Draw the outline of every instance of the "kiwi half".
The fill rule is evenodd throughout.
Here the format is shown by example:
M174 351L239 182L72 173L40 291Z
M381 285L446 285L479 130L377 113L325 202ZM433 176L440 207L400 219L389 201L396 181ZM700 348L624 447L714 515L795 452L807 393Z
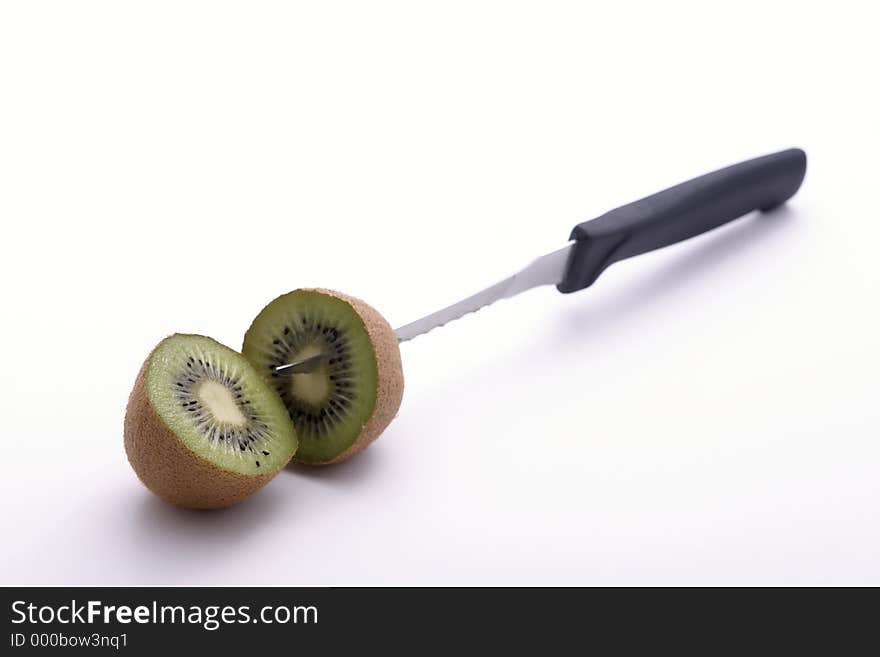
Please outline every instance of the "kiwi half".
M128 459L139 478L153 493L173 504L190 508L221 508L234 504L263 486L289 462L297 447L296 434L284 405L243 356L205 336L176 334L164 339L148 356L138 375L127 406L124 429L124 441Z
M257 316L245 336L242 352L280 396L296 428L300 443L295 460L311 464L326 464L340 461L363 449L381 433L397 413L403 395L403 374L397 337L390 325L376 310L361 300L331 290L300 289L279 297L267 305ZM309 373L289 374L277 373L275 367L321 353L325 355L317 369Z

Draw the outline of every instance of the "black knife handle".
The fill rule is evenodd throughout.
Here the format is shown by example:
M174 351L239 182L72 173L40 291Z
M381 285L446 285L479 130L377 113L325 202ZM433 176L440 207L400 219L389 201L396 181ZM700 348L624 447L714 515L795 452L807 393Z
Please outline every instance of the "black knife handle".
M669 245L703 233L755 210L769 210L782 204L794 195L802 183L806 168L806 154L801 149L789 149L736 164L701 176L611 211L597 218L577 225L569 238L575 240L564 277L557 287L560 292L569 293L591 286L606 267L617 261Z

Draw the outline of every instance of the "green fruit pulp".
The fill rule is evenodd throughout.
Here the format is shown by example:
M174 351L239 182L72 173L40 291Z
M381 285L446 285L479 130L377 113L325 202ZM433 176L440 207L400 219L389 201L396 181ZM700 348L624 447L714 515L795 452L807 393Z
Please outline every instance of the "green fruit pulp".
M151 354L146 372L146 386L149 402L164 423L191 452L223 469L247 475L274 473L288 462L296 450L298 439L283 403L242 355L205 336L177 334L163 340Z

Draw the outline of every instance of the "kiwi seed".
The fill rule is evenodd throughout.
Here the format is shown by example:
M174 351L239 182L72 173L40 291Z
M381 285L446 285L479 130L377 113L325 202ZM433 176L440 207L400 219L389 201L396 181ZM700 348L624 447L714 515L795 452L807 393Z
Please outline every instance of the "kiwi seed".
M398 411L403 395L403 374L397 337L390 325L377 311L363 301L338 292L320 289L301 289L279 297L266 306L255 319L245 336L242 352L282 399L296 428L301 443L294 460L312 464L327 464L343 460L364 448L384 430ZM318 354L325 356L317 370L310 373L286 374L275 372L278 366Z

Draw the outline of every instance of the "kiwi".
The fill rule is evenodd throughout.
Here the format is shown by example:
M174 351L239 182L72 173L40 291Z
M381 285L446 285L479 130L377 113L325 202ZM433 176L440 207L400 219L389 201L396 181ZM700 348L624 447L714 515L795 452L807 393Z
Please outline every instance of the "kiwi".
M341 461L361 450L378 437L398 411L403 395L403 375L397 337L390 325L377 311L363 301L334 291L318 289L301 289L278 297L260 312L245 335L242 353L280 396L296 428L301 443L294 460L311 464L326 464ZM308 373L286 374L275 372L278 366L318 354L325 355L316 370Z
M262 487L289 462L297 447L295 430L281 401L242 355L205 336L176 334L162 341L147 358L138 375L127 406L124 427L124 440L127 456L136 474L149 490L170 503L189 508L222 508L234 504Z

